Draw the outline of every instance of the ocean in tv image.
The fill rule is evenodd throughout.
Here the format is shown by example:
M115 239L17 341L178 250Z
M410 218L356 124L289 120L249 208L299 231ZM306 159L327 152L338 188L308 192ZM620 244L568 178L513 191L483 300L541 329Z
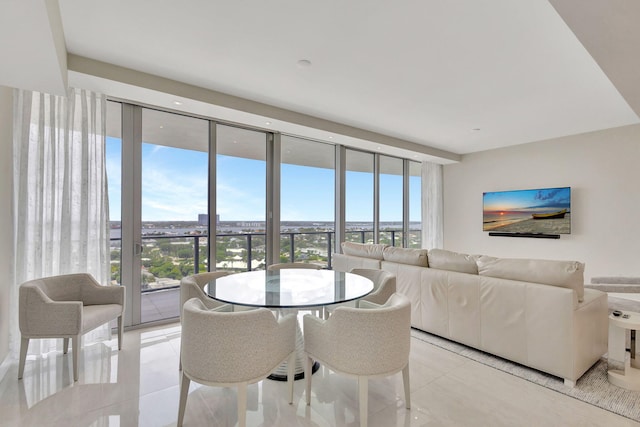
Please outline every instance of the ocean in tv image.
M516 233L571 234L571 187L566 187L490 192L483 193L483 231L494 231Z

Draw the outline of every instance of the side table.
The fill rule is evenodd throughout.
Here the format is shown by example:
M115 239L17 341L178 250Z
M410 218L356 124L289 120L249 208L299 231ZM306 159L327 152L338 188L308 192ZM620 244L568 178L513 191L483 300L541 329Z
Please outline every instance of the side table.
M612 369L608 371L608 378L611 383L615 385L629 390L640 391L640 361L636 356L636 331L640 329L640 313L626 311L620 316L614 316L612 313L609 317L609 328L608 357L610 362L624 362L624 370L620 370ZM626 344L628 334L630 338L630 353L626 352Z

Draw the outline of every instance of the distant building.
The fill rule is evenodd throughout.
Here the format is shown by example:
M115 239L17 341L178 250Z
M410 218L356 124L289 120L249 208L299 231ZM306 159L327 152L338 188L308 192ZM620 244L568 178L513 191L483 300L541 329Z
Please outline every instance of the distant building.
M208 214L199 214L198 217L198 225L204 226L208 226ZM216 216L216 224L219 224L220 220L220 217L218 213Z

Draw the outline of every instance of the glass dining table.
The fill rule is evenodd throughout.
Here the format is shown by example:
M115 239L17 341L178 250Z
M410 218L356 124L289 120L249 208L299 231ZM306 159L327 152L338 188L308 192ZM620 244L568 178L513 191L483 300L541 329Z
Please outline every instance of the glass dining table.
M369 279L356 274L327 270L299 269L294 268L274 271L261 270L232 274L215 279L208 283L204 289L208 296L220 302L249 307L263 307L276 310L281 314L296 313L300 310L321 308L328 305L344 303L362 298L373 290L373 282ZM302 332L298 321L296 331L296 357L295 380L304 378L304 344ZM277 380L286 380L286 361L285 364L275 371L269 378ZM319 367L316 362L313 372Z

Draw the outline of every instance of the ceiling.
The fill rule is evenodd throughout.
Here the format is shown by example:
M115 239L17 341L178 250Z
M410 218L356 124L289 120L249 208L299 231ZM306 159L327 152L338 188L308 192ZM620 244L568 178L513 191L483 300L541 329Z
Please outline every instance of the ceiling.
M639 6L635 0L562 0L515 2L508 0L434 0L391 3L379 0L330 0L315 3L290 0L224 2L205 0L172 1L88 0L31 1L7 0L0 18L0 85L62 93L67 84L101 91L111 96L281 132L419 159L453 163L468 153L639 123L640 101L640 54Z

